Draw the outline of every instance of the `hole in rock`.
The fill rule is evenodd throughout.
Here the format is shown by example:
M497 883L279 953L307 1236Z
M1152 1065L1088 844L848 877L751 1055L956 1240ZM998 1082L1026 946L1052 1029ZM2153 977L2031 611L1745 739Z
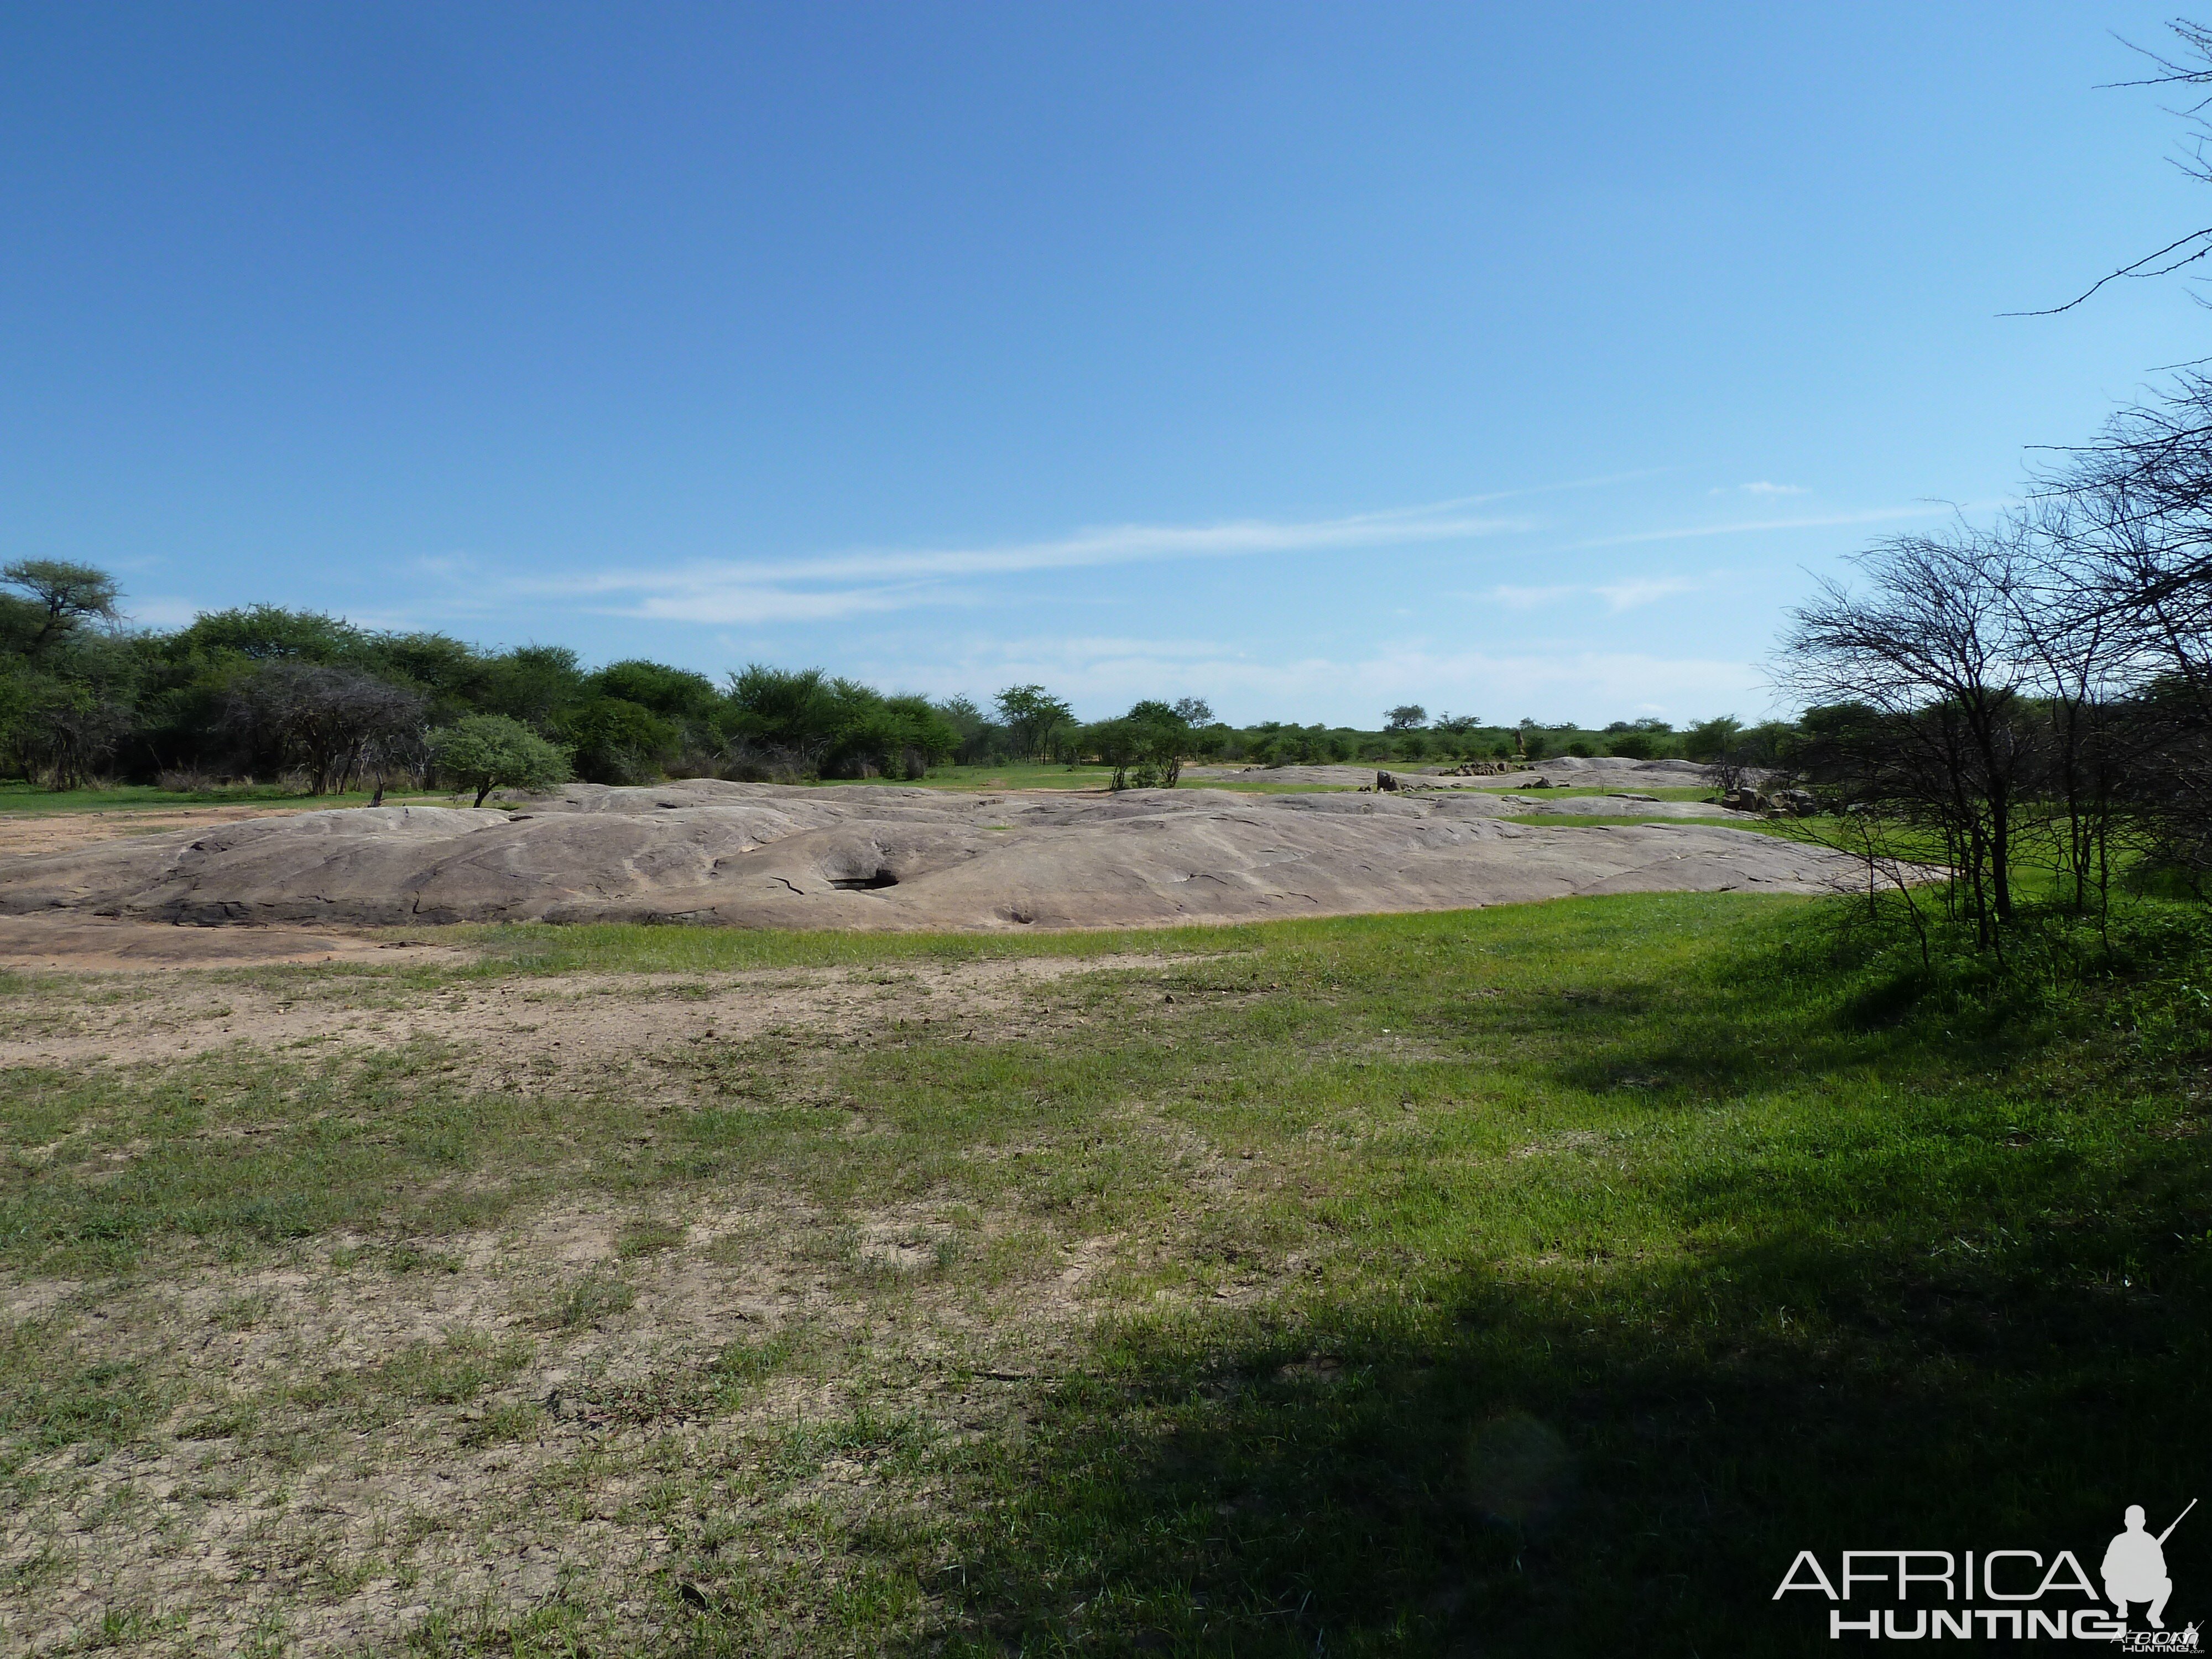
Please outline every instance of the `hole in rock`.
M830 885L842 890L861 890L887 888L896 884L896 878L886 869L879 869L869 875L854 878L832 878Z

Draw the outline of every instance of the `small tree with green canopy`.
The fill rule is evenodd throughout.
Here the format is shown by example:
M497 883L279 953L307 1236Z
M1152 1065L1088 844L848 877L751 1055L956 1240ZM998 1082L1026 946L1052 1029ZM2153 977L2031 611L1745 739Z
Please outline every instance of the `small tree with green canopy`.
M16 600L33 612L31 629L23 647L26 655L37 656L93 617L112 620L117 616L118 587L112 579L94 567L54 560L24 560L0 567L0 584L22 590L28 600Z
M1015 753L1024 758L1035 758L1046 754L1054 731L1073 722L1073 710L1066 702L1052 696L1040 684L1032 684L1004 689L994 700Z
M1138 763L1143 751L1143 735L1132 720L1125 718L1097 722L1081 730L1080 747L1113 771L1109 788L1117 792L1127 787L1128 769Z
M1182 761L1193 753L1198 740L1188 720L1166 702L1149 699L1134 705L1125 716L1083 727L1077 740L1079 749L1114 769L1110 788L1119 791L1134 782L1138 787L1176 787Z
M1413 730L1425 723L1427 717L1425 707L1415 703L1394 707L1386 713L1386 730L1395 733Z
M1707 767L1711 782L1725 793L1740 787L1745 768L1745 731L1741 722L1733 716L1723 715L1691 725L1684 737L1684 750L1687 757Z
M1148 700L1134 704L1126 718L1139 732L1139 763L1145 771L1151 773L1159 787L1174 788L1179 781L1181 766L1195 748L1195 735L1189 721L1177 708L1158 700Z
M430 734L429 750L434 764L464 787L475 789L474 806L481 807L489 793L497 787L540 791L568 781L573 776L568 752L507 716L476 714Z

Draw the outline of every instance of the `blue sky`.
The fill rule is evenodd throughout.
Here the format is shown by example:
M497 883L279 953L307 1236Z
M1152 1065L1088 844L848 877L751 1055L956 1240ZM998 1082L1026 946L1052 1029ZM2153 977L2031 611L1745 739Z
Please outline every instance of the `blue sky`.
M1785 607L1869 538L1990 509L2019 489L2027 446L2078 441L2162 366L2205 355L2206 317L2178 281L2118 285L2062 318L2014 319L2212 219L2212 192L2170 165L2179 129L2154 91L2099 89L2142 70L2116 36L2157 44L2162 12L2139 5L1576 6L46 5L0 10L0 558L64 556L113 568L142 621L264 599L494 642L563 641L595 660L641 653L718 673L757 659L941 694L1042 679L1096 717L1142 696L1207 696L1225 716L1370 724L1402 700L1502 720L1757 715L1771 706L1760 665Z

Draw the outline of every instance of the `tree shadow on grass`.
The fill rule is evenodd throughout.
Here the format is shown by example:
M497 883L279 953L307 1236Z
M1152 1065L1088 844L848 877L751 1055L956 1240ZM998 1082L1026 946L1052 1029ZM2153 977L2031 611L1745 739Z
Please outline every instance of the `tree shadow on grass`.
M979 1444L956 1469L959 1549L926 1586L954 1616L951 1651L1224 1654L1536 1653L1592 1641L1613 1651L1736 1656L1832 1651L1824 1598L1774 1595L1798 1551L1893 1548L2073 1550L2092 1571L2130 1503L2170 1518L2194 1495L2212 1450L2212 1188L2195 1121L2136 1079L2076 1096L2035 1083L2031 1066L2048 1030L1855 1024L1832 974L1783 1006L1771 951L1721 960L1692 1006L1630 985L1613 988L1614 1018L1577 1023L1546 1072L1563 1086L1601 1091L1626 1074L1659 1079L1662 1107L1738 1091L1887 1075L1900 1086L1846 1090L1705 1154L1646 1161L1632 1176L1684 1241L1669 1260L1540 1258L1506 1273L1474 1265L1347 1302L1314 1297L1296 1311L1190 1318L1103 1330L1085 1364L1043 1397L1019 1453ZM2177 1622L2212 1614L2212 1522L2169 1541Z
M2009 1249L1948 1256L1934 1247L1964 1214L1929 1214L1875 1243L1792 1231L1663 1268L1571 1272L1554 1285L1468 1274L1355 1306L1314 1306L1301 1318L1105 1333L1085 1370L1045 1395L1020 1455L980 1450L957 1471L962 1548L927 1586L957 1616L952 1651L1217 1654L1525 1653L1595 1640L1618 1652L1748 1655L1831 1650L1824 1599L1772 1596L1800 1548L1833 1564L1842 1548L2072 1548L2091 1568L2129 1503L2177 1514L2206 1467L2212 1291L2202 1158L2175 1146L2124 1171L2124 1200L2098 1206L2072 1176L2046 1184L2065 1228ZM2183 1619L2212 1612L2212 1528L2180 1530L2168 1547Z

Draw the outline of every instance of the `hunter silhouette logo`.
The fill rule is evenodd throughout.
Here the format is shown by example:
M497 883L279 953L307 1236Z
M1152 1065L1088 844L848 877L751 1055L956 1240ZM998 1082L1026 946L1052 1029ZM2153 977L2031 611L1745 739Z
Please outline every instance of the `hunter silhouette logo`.
M1960 1638L2106 1642L2124 1653L2199 1654L2201 1635L2195 1621L2177 1631L2166 1628L2164 1617L2174 1589L2163 1547L2199 1501L2192 1498L2160 1533L2151 1534L2142 1504L2125 1508L2123 1530L2111 1537L2099 1567L2101 1593L2081 1558L2069 1549L2002 1548L1956 1551L1930 1547L1844 1549L1833 1576L1814 1550L1800 1550L1774 1593L1774 1601L1807 1594L1826 1602L1830 1640Z
M2173 1588L2163 1559L2163 1543L2197 1501L2192 1498L2179 1516L2154 1539L2146 1532L2146 1512L2141 1504L2130 1505L2124 1516L2125 1530L2113 1537L2102 1560L2101 1575L2106 1595L2122 1621L2128 1620L2130 1602L2148 1602L2147 1620L2152 1629L2164 1629L2162 1614Z

